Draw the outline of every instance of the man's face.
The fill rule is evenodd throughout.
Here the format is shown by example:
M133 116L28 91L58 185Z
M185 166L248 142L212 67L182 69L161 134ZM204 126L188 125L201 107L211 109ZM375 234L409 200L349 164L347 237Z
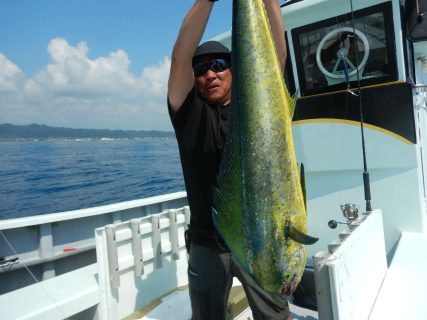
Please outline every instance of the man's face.
M215 71L215 65L212 66L214 67L210 68L205 67L204 69L208 69L204 73L200 74L195 74L195 82L196 88L203 99L211 103L220 103L224 105L230 101L231 97L231 85L232 75L231 70L229 67L222 71ZM211 62L215 59L221 59L221 57L209 55L199 57L194 61L194 65L201 63L207 63Z

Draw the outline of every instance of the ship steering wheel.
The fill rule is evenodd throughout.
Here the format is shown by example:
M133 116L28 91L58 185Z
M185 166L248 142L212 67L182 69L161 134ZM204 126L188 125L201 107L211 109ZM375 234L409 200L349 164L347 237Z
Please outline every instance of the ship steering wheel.
M362 70L366 63L369 55L369 45L367 37L360 31L356 29L349 27L342 27L334 30L325 35L319 44L316 54L316 60L319 68L324 75L331 78L336 79L342 79L353 76L358 70ZM324 46L326 42L340 33L347 33L351 35L356 34L359 39L363 42L364 48L364 54L363 58L358 67L355 66L355 62L350 61L348 54L351 46L347 40L348 38L340 41L340 48L336 51L337 60L332 70L328 71L324 66L321 60L321 53ZM347 72L340 71L338 67L342 67L343 65Z

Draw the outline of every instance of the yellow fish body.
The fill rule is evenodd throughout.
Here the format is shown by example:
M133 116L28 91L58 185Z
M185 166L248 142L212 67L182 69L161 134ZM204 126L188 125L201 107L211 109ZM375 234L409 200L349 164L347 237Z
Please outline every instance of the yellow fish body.
M293 142L291 124L294 105L290 98L284 82L268 20L262 0L233 0L232 59L233 82L232 87L232 106L229 130L218 177L217 189L215 193L213 209L213 217L216 228L240 263L263 289L272 292L290 294L296 286L303 275L307 255L305 245L294 240L304 240L304 235L307 231L307 223L305 201L302 191Z

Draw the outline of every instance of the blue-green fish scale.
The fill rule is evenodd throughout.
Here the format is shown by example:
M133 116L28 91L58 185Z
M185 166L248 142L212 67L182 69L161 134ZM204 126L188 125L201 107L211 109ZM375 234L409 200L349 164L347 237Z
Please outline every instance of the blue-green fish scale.
M284 83L274 44L264 8L261 0L233 0L233 59L232 63L233 75L232 101L233 105L228 136L218 178L218 187L214 201L214 221L219 232L242 265L263 289L273 292L279 292L295 277L300 278L304 269L306 254L305 246L284 238L285 221L289 221L302 232L306 232L306 217L292 137L291 124L292 105Z

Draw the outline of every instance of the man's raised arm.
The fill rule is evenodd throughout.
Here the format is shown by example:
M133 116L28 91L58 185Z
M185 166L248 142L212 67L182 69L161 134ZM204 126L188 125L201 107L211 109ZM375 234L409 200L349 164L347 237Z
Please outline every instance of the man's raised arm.
M214 2L207 0L196 0L189 12L187 14L182 24L176 41L173 49L171 61L171 66L168 84L168 98L173 112L177 112L184 101L187 95L194 86L194 76L192 66L192 58L201 39L205 30Z

